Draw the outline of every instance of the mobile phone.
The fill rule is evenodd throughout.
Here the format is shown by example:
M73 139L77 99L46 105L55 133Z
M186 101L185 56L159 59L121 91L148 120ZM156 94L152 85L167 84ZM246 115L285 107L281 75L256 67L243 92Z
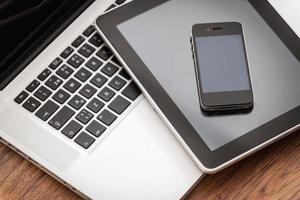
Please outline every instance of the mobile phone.
M237 22L226 22L222 23L215 23L197 24L193 26L192 31L191 42L197 82L201 107L205 111L212 111L233 110L248 109L252 108L254 104L252 86L245 42L242 25Z

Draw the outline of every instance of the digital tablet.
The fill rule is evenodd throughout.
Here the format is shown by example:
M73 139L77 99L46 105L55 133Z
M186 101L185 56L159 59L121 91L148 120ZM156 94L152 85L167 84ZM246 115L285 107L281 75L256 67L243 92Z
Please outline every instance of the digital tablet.
M120 61L142 90L149 101L198 165L205 173L214 173L260 149L297 129L300 121L300 94L299 85L300 65L299 38L284 21L267 0L199 0L140 0L132 2L99 17L95 22L97 27L107 44L111 46ZM214 23L216 22L239 22L243 27L254 96L254 108L249 112L218 114L211 115L202 111L200 107L197 86L190 42L190 37L193 25L203 23Z

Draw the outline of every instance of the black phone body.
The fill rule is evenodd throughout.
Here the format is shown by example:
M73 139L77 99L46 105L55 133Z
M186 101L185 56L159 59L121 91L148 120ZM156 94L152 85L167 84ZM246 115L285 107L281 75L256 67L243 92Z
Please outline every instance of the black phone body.
M225 22L221 23L197 24L193 26L191 39L194 62L201 107L204 111L218 111L233 110L252 109L254 102L254 100L251 81L246 48L242 25L237 22Z

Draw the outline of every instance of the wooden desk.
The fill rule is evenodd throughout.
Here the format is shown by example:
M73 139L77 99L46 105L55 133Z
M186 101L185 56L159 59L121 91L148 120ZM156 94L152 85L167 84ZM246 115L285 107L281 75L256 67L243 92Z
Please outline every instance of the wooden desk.
M210 175L204 178L191 193L187 198L192 200L205 199L291 199L300 200L300 132L297 132L242 161L220 173L215 175ZM0 200L35 199L48 200L81 199L79 197L52 178L0 143Z

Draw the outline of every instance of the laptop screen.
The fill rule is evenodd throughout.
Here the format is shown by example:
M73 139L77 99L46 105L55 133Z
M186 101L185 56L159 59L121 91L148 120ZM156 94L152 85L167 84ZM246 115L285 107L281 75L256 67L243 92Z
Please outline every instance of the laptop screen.
M32 50L36 47L36 43L43 38L54 31L53 29L61 24L70 16L75 12L88 1L82 0L28 0L24 1L16 0L2 0L0 3L0 77L11 67L13 63L25 53ZM14 70L13 68L8 70Z

